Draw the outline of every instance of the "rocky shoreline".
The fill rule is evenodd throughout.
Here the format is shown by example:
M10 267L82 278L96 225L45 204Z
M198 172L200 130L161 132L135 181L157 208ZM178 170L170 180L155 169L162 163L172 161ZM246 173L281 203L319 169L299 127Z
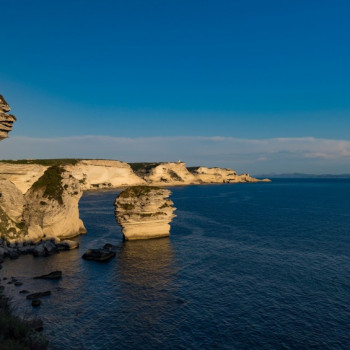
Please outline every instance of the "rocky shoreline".
M5 239L0 239L0 270L2 267L2 265L6 259L12 260L19 258L20 255L32 255L36 257L43 257L48 256L59 253L60 251L64 251L79 248L79 243L72 240L68 240L57 242L54 240L50 240L44 241L34 244L30 242L16 243L7 243Z

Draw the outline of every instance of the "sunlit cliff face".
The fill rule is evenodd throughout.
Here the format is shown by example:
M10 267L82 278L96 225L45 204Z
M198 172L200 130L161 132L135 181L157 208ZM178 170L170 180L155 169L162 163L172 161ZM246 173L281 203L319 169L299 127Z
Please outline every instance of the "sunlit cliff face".
M0 141L8 137L8 134L12 129L13 124L16 119L13 115L9 114L10 108L6 101L3 97L4 96L0 95Z

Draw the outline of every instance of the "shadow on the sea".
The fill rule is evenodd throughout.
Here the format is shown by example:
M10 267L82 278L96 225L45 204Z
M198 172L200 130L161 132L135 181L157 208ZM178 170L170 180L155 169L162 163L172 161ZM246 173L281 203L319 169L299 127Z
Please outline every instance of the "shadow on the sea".
M159 239L132 241L125 241L121 247L120 253L117 259L117 276L124 306L128 308L127 321L132 323L134 327L138 328L139 326L147 324L151 325L159 321L159 319L172 305L176 304L176 299L172 293L176 290L174 278L177 270L174 266L174 254L169 237Z

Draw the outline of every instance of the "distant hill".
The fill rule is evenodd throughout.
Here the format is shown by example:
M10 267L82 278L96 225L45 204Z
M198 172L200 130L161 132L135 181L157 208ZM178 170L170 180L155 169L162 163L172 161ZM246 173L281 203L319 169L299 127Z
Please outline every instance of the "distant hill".
M350 174L315 174L295 173L288 173L278 174L272 173L274 174L264 174L254 175L254 177L259 178L297 178L295 179L302 178L350 178Z

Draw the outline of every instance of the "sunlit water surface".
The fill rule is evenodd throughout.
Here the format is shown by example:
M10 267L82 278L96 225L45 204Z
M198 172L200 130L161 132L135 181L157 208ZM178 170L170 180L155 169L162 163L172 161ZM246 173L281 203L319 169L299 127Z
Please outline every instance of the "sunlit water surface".
M46 335L54 349L344 349L350 349L350 180L276 180L272 183L193 186L172 188L177 217L173 220L170 238L145 241L123 242L121 232L114 219L113 202L118 191L85 193L80 203L81 216L88 230L87 235L80 237L80 249L44 258L25 257L4 264L0 277L15 277L24 283L21 287L6 284L6 292L12 296L18 312L39 317L44 321ZM101 247L107 242L118 245L117 257L106 264L82 260L81 256L86 249ZM43 298L41 307L33 309L19 289L34 291L52 290L52 296ZM63 270L63 278L59 281L32 280L32 276L48 273L54 270Z

